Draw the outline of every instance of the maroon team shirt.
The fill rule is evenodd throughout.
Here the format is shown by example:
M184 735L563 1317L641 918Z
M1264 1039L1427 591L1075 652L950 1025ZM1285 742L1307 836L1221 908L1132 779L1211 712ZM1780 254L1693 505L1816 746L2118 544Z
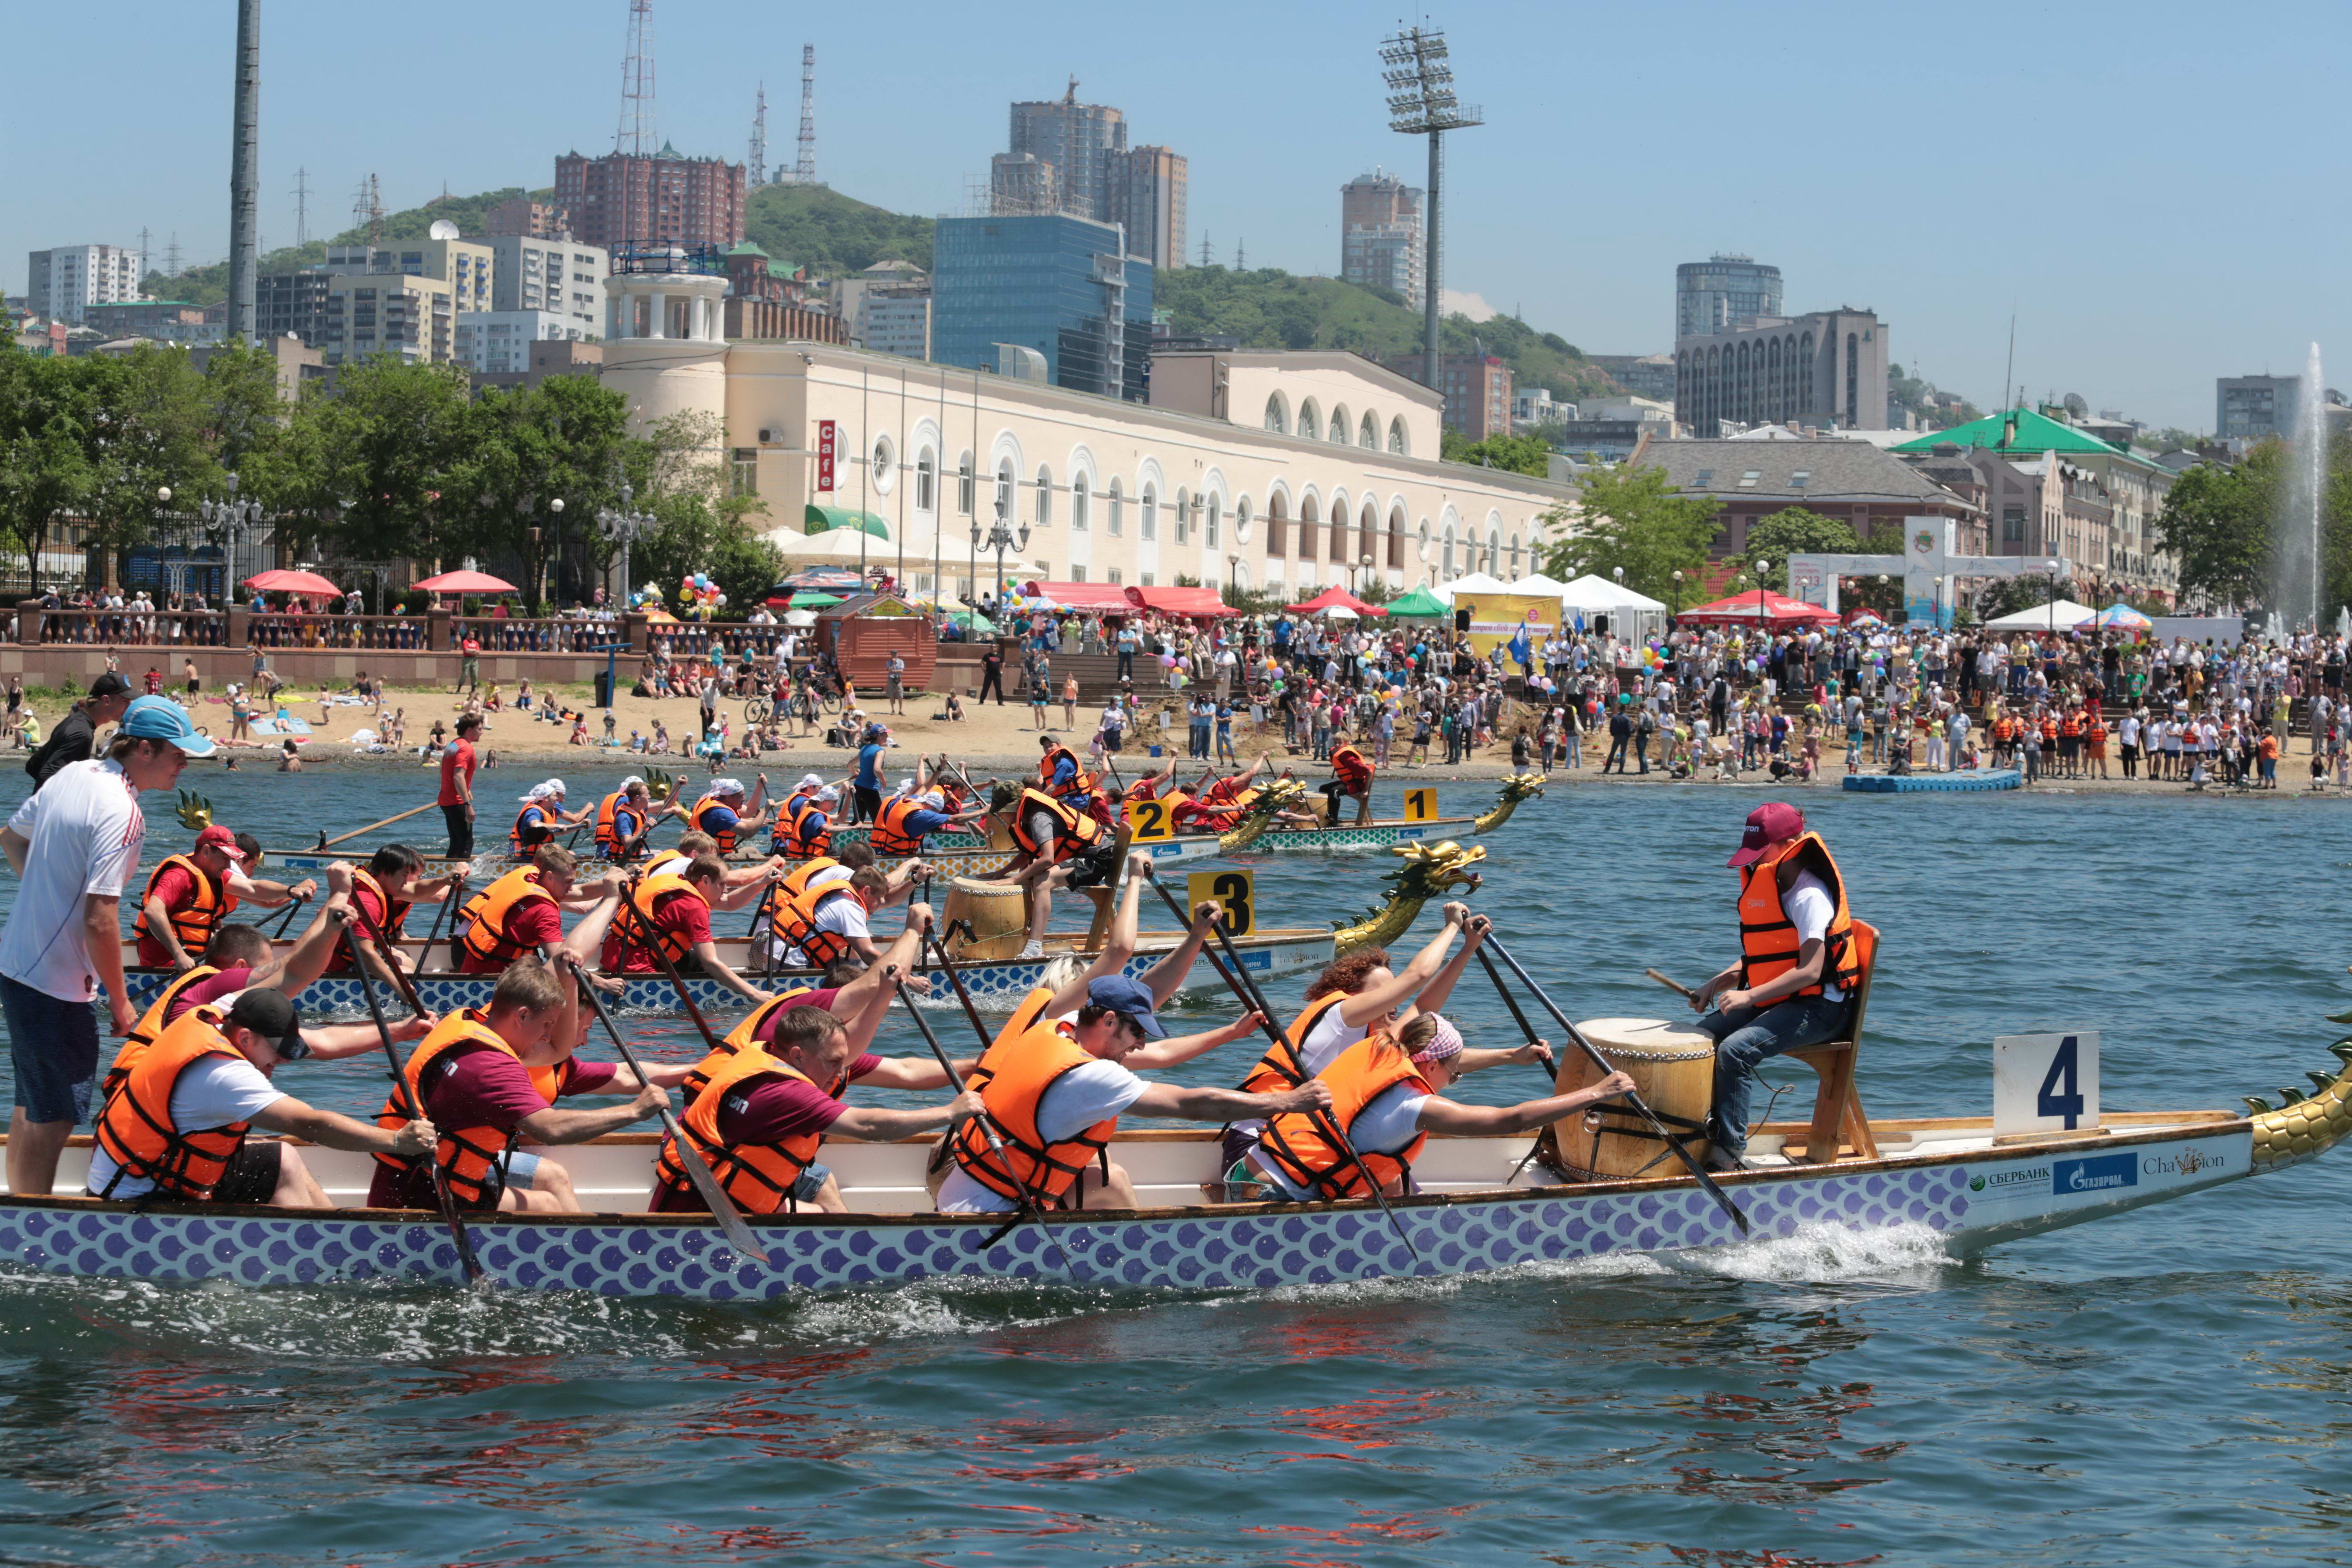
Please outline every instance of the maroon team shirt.
M551 1106L532 1080L530 1069L506 1053L485 1047L459 1053L425 1097L425 1117L438 1128L451 1131L488 1127L510 1139L520 1121ZM429 1180L421 1163L405 1174L376 1163L367 1205L373 1207L426 1206L431 1202ZM566 1059L558 1069L556 1097L604 1092L617 1074L616 1065Z

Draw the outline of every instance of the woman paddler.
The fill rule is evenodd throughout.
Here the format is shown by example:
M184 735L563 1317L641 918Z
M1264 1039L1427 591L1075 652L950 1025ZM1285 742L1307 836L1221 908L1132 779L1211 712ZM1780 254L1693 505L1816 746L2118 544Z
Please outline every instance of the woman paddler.
M1444 1097L1444 1089L1467 1072L1505 1060L1550 1060L1545 1042L1536 1041L1511 1051L1470 1052L1454 1025L1434 1012L1422 1012L1395 1031L1383 1026L1342 1052L1316 1075L1331 1089L1332 1105L1324 1116L1290 1112L1270 1118L1248 1160L1251 1170L1281 1194L1298 1201L1334 1201L1367 1196L1366 1172L1392 1197L1411 1191L1411 1168L1431 1132L1459 1136L1505 1136L1530 1131L1633 1090L1635 1081L1624 1072L1612 1072L1597 1086L1505 1107L1465 1105ZM1331 1136L1335 1128L1345 1132L1345 1147Z

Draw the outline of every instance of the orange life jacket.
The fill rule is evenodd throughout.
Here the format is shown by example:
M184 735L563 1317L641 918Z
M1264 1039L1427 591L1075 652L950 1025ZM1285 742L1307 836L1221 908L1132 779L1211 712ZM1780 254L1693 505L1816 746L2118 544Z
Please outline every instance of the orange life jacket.
M1038 1024L1014 1037L992 1043L967 1079L967 1086L981 1091L989 1121L995 1125L1019 1188L1013 1184L977 1118L964 1121L953 1134L950 1149L959 1167L990 1191L1017 1201L1026 1193L1041 1204L1053 1203L1070 1190L1087 1165L1103 1154L1118 1128L1117 1117L1101 1120L1061 1142L1047 1142L1038 1130L1036 1116L1045 1092L1066 1074L1096 1060L1058 1024Z
M1094 782L1075 752L1066 746L1056 745L1041 754L1038 771L1040 788L1051 793L1055 776L1062 761L1066 759L1072 764L1074 782L1070 787L1071 793L1091 789Z
M818 873L840 866L841 862L829 857L821 856L806 861L788 873L779 885L782 899L794 898L805 891L811 881Z
M900 795L885 802L877 814L869 832L869 845L877 855L908 856L919 854L923 847L923 837L912 829L910 820L915 813L927 809L911 797Z
M173 1003L194 985L222 972L215 966L200 963L169 981L131 1028L100 1085L101 1102L113 1094L143 1050L160 1037L172 1021L170 1015Z
M2045 716L2041 721L2040 731L2042 739L2046 742L2054 742L2058 736L2058 727L2054 720Z
M848 880L833 880L804 890L784 900L771 917L776 931L788 946L799 949L808 963L820 969L849 953L849 939L833 931L818 930L815 920L823 905L835 898L856 896Z
M510 851L519 857L553 838L552 810L543 803L525 804L520 811L510 830ZM537 820L527 825L524 819L537 814Z
M622 972L626 958L638 950L653 951L649 944L656 941L672 963L682 963L693 951L691 942L680 933L656 924L655 918L658 905L672 896L690 897L709 906L699 889L680 875L657 873L639 879L631 890L628 907L623 910L608 932L604 952L604 968L614 973Z
M1770 847L1759 861L1740 868L1741 887L1738 902L1742 953L1739 987L1753 990L1795 966L1800 944L1796 928L1784 904L1777 873L1780 864L1802 856L1802 868L1819 876L1831 892L1835 909L1824 938L1827 952L1823 978L1849 995L1861 975L1860 953L1853 938L1853 923L1842 875L1820 835L1809 832ZM1802 996L1822 995L1825 986L1817 983L1792 994Z
M116 1091L110 1096L94 1129L96 1144L118 1163L118 1181L126 1176L152 1181L155 1195L199 1201L208 1198L242 1145L250 1122L237 1121L209 1129L184 1130L174 1126L168 1107L178 1077L199 1061L215 1056L245 1060L218 1026L225 1015L219 1008L195 1009L164 1029L153 1044L139 1053Z
M828 852L833 839L829 819L822 828L813 826L809 819L823 816L824 813L812 797L801 797L788 804L790 827L788 840L791 852L797 855L821 856Z
M625 791L617 791L604 797L600 803L595 819L594 834L596 848L609 859L625 853L625 846L618 820L618 813L624 808L627 799ZM646 813L640 808L629 805L628 809L636 825L627 837L634 839L640 836Z
M194 881L194 900L186 908L167 910L168 921L184 951L191 956L202 953L216 924L237 907L239 900L227 890L225 879L215 879L189 855L172 855L157 865L147 885L135 922L135 933L142 938L151 936L146 903L154 897L156 883L166 869L174 866L186 868Z
M718 1046L691 1068L680 1089L689 1104L727 1061L747 1050L766 1051L767 1045L758 1037L759 1031L768 1019L791 1007L804 1005L803 999L813 994L813 988L802 987L787 991L758 1005L730 1030Z
M1357 793L1368 786L1372 779L1374 771L1371 763L1358 748L1350 744L1344 744L1332 751L1329 763L1335 773L1346 785L1349 793Z
M361 910L361 916L374 929L372 933L392 941L402 937L406 917L413 905L412 901L394 901L380 881L370 871L355 870L353 874L355 894L363 889L372 894L385 913L380 923ZM359 909L355 897L354 908Z
M480 962L505 964L523 955L529 949L509 935L513 914L531 903L542 902L560 908L558 901L540 882L538 868L529 865L507 873L468 900L460 914L468 922L460 942L465 952Z
M2061 733L2067 738L2077 738L2082 733L2083 722L2078 713L2068 713L2061 726Z
M811 1082L804 1075L757 1047L739 1051L719 1063L698 1092L693 1094L679 1121L706 1160L721 1190L745 1213L770 1214L787 1205L792 1187L814 1161L821 1141L820 1133L798 1133L773 1143L728 1143L722 1141L719 1125L724 1100L731 1092L759 1079L772 1077ZM666 1138L656 1163L656 1180L674 1198L695 1192L672 1138Z
M1424 1094L1435 1092L1395 1038L1382 1031L1373 1033L1343 1052L1317 1075L1330 1087L1333 1101L1328 1110L1284 1113L1269 1119L1258 1146L1260 1154L1292 1182L1323 1200L1367 1197L1366 1172L1384 1190L1405 1176L1428 1139L1421 1132L1401 1152L1366 1151L1354 1140L1354 1121L1376 1097L1399 1085L1412 1085ZM1346 1144L1332 1135L1335 1130L1345 1130ZM1350 1145L1357 1150L1353 1160L1346 1151Z
M1242 1093L1273 1093L1298 1087L1314 1076L1305 1068L1302 1053L1307 1036L1330 1010L1348 1001L1349 993L1333 991L1315 999L1286 1028L1281 1046L1270 1046L1239 1087Z
M422 1114L429 1103L429 1091L457 1056L470 1050L491 1049L520 1060L515 1049L487 1024L485 1010L467 1009L449 1015L416 1046L402 1070L407 1094L393 1089L377 1119L378 1127L395 1131L410 1121L410 1103ZM458 1129L441 1128L434 1157L441 1168L446 1187L458 1208L486 1208L492 1186L488 1179L497 1161L512 1146L513 1138L491 1126ZM379 1163L403 1173L414 1168L419 1156L373 1155Z
M713 795L698 800L689 813L689 820L696 830L706 833L716 841L719 855L731 854L737 841L737 826L731 823L720 827L713 827L703 822L704 813L715 807L734 811L732 807L727 807L722 798Z
M1037 788L1025 786L1014 805L1012 830L1015 844L1034 858L1050 857L1057 864L1103 841L1106 830L1100 823ZM1033 813L1043 810L1055 820L1056 831L1051 846L1039 843L1031 834L1029 819Z

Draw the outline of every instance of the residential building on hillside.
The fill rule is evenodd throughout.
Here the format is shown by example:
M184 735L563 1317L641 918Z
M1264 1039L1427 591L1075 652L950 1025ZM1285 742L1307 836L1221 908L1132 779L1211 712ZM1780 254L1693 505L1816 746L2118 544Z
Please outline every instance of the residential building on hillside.
M110 245L80 245L28 252L27 305L33 315L81 325L88 306L138 301L144 272L144 257L141 252Z
M527 372L531 343L538 341L579 340L590 335L566 314L540 310L461 311L457 316L454 356L457 362L478 373Z
M405 272L349 271L330 273L320 346L330 365L340 365L389 353L410 363L447 363L456 356L456 319L459 306L454 285L433 277Z
M330 274L405 274L446 283L457 310L487 310L494 308L496 255L488 242L455 237L431 237L376 245L329 246L324 270Z
M1766 315L1718 331L1679 338L1676 344L1675 416L1703 436L1715 436L1727 425L1811 423L1858 429L1888 429L1888 355L1886 330L1871 310L1843 308L1790 318Z
M1632 395L1670 404L1676 398L1676 362L1674 353L1664 353L1644 355L1588 355L1588 363L1607 374Z
M1780 268L1738 254L1716 254L1708 261L1680 264L1676 270L1675 338L1712 336L1759 320L1781 315L1782 286Z
M868 290L861 300L860 315L851 332L853 342L872 352L915 359L929 359L933 300L927 284L919 289Z
M1342 279L1359 285L1388 289L1402 296L1411 309L1422 310L1425 257L1423 242L1423 191L1377 168L1342 186Z
M493 267L490 310L497 312L542 310L561 316L583 337L596 337L601 325L604 300L602 282L610 268L609 253L601 247L562 239L494 234L480 241L492 252Z
M1125 226L1129 252L1160 270L1182 267L1187 218L1188 160L1164 146L1146 145L1129 150L1119 171L1119 204L1113 219Z
M870 291L917 291L928 297L931 287L929 276L909 260L895 258L875 263L854 276L844 278L833 285L833 297L839 314L849 325L852 345L858 344L864 299Z
M1029 349L1044 357L1048 381L1058 386L1139 401L1147 395L1153 271L1149 263L1127 254L1120 226L1066 215L942 218L935 230L931 357L943 363L993 368L1001 343Z
M1760 519L1795 508L1852 524L1866 551L1893 552L1902 548L1901 524L1907 516L1939 516L1955 520L1959 553L1987 554L1982 506L1935 482L1908 463L1864 440L1826 438L1778 440L1693 439L1652 442L1644 450L1640 467L1660 468L1677 490L1722 501L1713 558L1747 553L1748 530Z
M1064 100L1015 102L1011 105L1007 153L1015 161L1026 154L1051 167L1055 208L1103 222L1118 222L1122 173L1120 166L1128 149L1127 128L1122 111L1111 106L1078 103L1074 77ZM1016 213L1040 210L1035 208L1015 208Z
M527 362L522 368L500 372L472 372L468 379L476 388L489 386L507 388L537 386L551 376L580 375L594 378L601 373L602 342L565 338L538 339L527 343Z
M762 247L748 240L730 248L720 258L729 284L724 304L724 331L730 338L846 342L845 325L835 311L811 298L808 282L788 263L778 263Z
M84 308L84 323L111 337L141 337L161 342L193 343L215 342L226 334L226 302L209 308L179 301L140 300L121 302L88 304Z
M592 158L572 152L557 157L555 168L555 204L569 215L573 237L581 243L611 250L625 245L733 246L744 238L746 193L744 166L714 158L688 158L666 142L657 153L648 156L617 153Z
M257 280L257 332L264 341L277 337L294 337L306 343L323 344L327 332L331 275L321 268L305 268L293 271L261 274Z
M1513 373L1507 363L1496 356L1485 354L1444 354L1439 358L1439 389L1444 396L1444 423L1474 442L1510 432L1513 400ZM1423 357L1419 353L1391 357L1386 362L1388 368L1417 378L1423 366Z
M2216 434L2221 439L2241 438L2254 442L2290 436L2296 426L2302 377L2264 375L2216 378Z
M1548 388L1522 388L1515 389L1512 416L1515 433L1533 433L1544 427L1580 417L1578 405L1555 400Z
M554 204L539 202L520 195L492 206L483 216L483 234L495 237L516 237L541 239L570 239L569 216Z
M1545 513L1573 502L1570 489L1541 479L1437 460L1440 396L1359 356L1339 352L1244 352L1158 356L1149 405L974 370L949 374L908 360L822 345L732 342L608 340L604 375L646 425L682 411L709 411L724 421L726 458L740 487L766 503L761 527L793 528L811 504L860 510L883 520L891 537L870 541L872 563L897 574L896 545L908 545L903 578L915 595L971 595L994 587L996 558L971 542L1002 510L1027 537L1005 560L1005 580L1167 593L1182 581L1308 595L1323 585L1382 582L1393 591L1485 569L1507 580L1527 574L1546 535ZM821 491L820 436L833 437L832 489ZM1374 445L1328 436L1333 424L1376 433ZM617 292L671 285L615 276L607 288ZM1311 406L1318 416L1310 437L1298 416Z

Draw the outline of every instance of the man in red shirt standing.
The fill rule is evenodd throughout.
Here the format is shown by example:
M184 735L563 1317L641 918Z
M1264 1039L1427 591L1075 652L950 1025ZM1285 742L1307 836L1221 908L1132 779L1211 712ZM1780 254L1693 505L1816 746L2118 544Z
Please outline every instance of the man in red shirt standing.
M478 766L473 742L480 731L481 716L469 713L457 719L455 740L446 748L440 760L440 789L437 800L443 810L448 836L447 857L457 860L469 860L472 856L475 813L472 781Z
M469 630L460 644L461 660L461 677L457 688L458 691L479 689L479 657L482 645Z

